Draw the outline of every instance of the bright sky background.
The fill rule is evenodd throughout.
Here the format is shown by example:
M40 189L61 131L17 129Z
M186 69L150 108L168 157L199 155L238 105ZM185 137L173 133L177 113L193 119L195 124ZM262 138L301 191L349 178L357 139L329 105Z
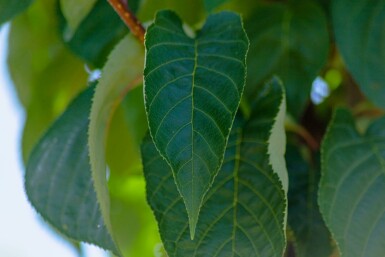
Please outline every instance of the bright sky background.
M23 110L18 101L7 72L6 63L6 37L10 26L5 25L0 28L0 207L0 257L75 257L76 253L67 243L49 229L47 225L40 219L28 202L25 195L23 185L23 175L24 173L21 161L20 141L24 116ZM94 247L87 246L85 248L86 256L95 257L107 256L104 252Z

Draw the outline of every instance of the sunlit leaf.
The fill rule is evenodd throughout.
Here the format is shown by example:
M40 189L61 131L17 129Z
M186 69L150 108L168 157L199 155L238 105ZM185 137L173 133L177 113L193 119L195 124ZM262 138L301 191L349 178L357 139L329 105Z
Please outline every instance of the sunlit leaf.
M92 182L87 143L88 119L94 87L90 87L72 102L65 112L55 122L45 134L33 150L26 169L25 186L29 200L42 217L62 233L72 239L95 244L105 249L111 250L117 253L117 249L105 226L96 197Z
M52 122L66 107L68 103L87 83L87 75L82 62L69 52L58 37L56 6L55 2L50 0L38 0L27 11L16 18L12 21L9 38L8 51L8 63L12 79L14 83L19 98L26 111L26 117L23 134L22 144L23 155L25 161L28 157L29 153L37 141Z
M171 169L159 154L149 136L145 139L142 149L144 170L147 183L147 197L158 221L160 233L169 257L180 256L239 256L243 257L256 256L272 257L282 256L285 246L285 219L286 197L281 180L270 164L272 160L268 153L272 135L273 126L278 126L283 118L280 114L284 109L284 99L281 86L276 80L271 83L266 86L257 99L250 117L246 121L239 115L233 127L226 150L224 163L213 185L205 197L196 229L196 234L194 240L190 239L187 213L180 195L173 180L173 175ZM283 126L280 132L284 137Z
M282 80L286 88L288 111L292 114L297 117L301 114L310 95L311 86L319 71L325 63L328 56L329 37L327 27L327 21L322 9L315 3L311 1L288 1L288 3L268 3L260 5L245 22L245 27L250 39L250 48L248 62L248 70L247 87L246 91L252 100L255 90L264 83L264 81L274 74L278 75Z
M241 18L237 15L229 12L224 12L210 16L203 27L194 38L187 36L182 27L181 21L177 15L170 11L162 11L157 14L154 24L149 27L146 36L146 61L144 75L144 89L146 110L149 123L149 130L156 146L172 168L178 189L183 197L189 215L191 235L193 237L201 205L205 194L211 185L220 167L231 127L242 96L246 73L245 60L248 44L248 40L242 26Z
M384 79L385 69L385 44L382 42L385 35L384 25L385 21L385 3L383 0L363 1L358 1L353 4L348 0L333 0L332 5L333 27L335 32L336 42L348 69L366 96L378 106L385 108L385 83Z
M333 236L336 241L342 256L357 257L374 257L383 256L385 249L384 239L385 235L385 159L385 118L379 119L371 124L364 135L357 132L352 115L347 110L338 109L335 114L329 126L322 148L322 175L319 190L319 203L322 215Z
M128 35L116 47L111 54L103 70L101 79L100 79L96 89L91 110L89 133L89 141L90 157L93 179L98 201L100 204L103 217L106 222L106 226L111 235L113 230L110 221L110 208L109 197L106 178L106 168L107 168L105 155L106 139L109 123L115 108L128 90L133 88L142 82L142 77L144 57L144 49L136 39L132 36Z

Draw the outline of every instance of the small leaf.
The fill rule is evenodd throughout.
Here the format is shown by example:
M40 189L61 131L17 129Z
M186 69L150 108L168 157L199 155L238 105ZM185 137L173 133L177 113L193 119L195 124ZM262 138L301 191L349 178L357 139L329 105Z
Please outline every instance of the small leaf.
M316 163L310 163L305 160L298 148L298 145L288 144L286 151L286 160L290 181L290 185L288 198L289 202L288 223L294 235L295 256L300 257L325 257L330 256L332 251L331 240L331 236L324 222L320 213L317 201L317 196L320 171L319 154L313 158Z
M385 65L384 61L385 55L385 46L382 40L385 36L384 24L385 20L385 4L383 0L363 1L358 1L353 4L348 0L334 0L332 3L332 12L334 33L336 38L336 42L348 69L362 90L368 98L381 108L385 108L385 83L384 79L385 69Z
M245 59L248 46L248 40L242 25L241 16L228 12L224 12L210 16L204 26L197 34L195 38L190 38L183 30L181 21L176 14L170 11L161 11L157 15L154 23L148 29L145 42L146 48L145 81L144 85L145 103L150 132L157 148L171 166L174 174L177 186L184 200L189 215L191 236L193 238L200 208L205 194L211 185L221 165L231 127L242 96L246 71L245 66Z
M117 249L106 229L96 197L92 182L89 162L87 142L88 119L94 87L89 87L85 92L75 99L67 109L49 129L33 150L27 166L25 178L25 186L28 197L31 203L44 219L61 232L72 239L95 244L105 249L118 253Z
M324 65L328 56L328 51L329 39L327 27L327 21L322 9L314 1L286 1L289 3L270 3L262 4L256 9L245 23L245 27L250 39L250 47L249 56L247 64L248 70L248 74L246 91L248 96L252 99L259 86L263 85L264 81L269 78L274 74L278 75L282 80L286 88L288 111L296 117L300 116L310 95L311 86L319 71Z
M91 110L88 142L90 151L90 159L93 179L98 201L101 207L101 211L107 227L108 231L113 235L110 219L110 208L109 197L106 178L106 171L107 167L105 153L106 143L106 139L109 123L116 106L118 105L127 90L131 89L142 82L142 77L144 57L144 49L136 39L130 34L121 41L112 52L102 72L102 76L96 88Z
M322 146L322 175L319 190L319 205L325 221L337 243L342 256L357 257L374 257L383 256L385 251L384 237L385 225L385 136L385 118L378 119L369 127L364 135L359 134L355 127L353 117L347 110L339 109L335 114L330 124Z
M0 0L0 25L8 20L12 19L15 16L26 9L33 1L34 0L18 0L14 1L4 0Z
M206 195L201 210L200 219L197 225L195 239L190 241L187 213L180 195L177 190L171 169L159 154L149 136L145 140L142 146L142 154L145 176L147 184L147 199L155 214L164 245L170 257L181 256L205 256L215 257L220 256L238 256L242 257L257 256L269 257L282 256L285 246L285 212L286 198L282 183L270 164L270 158L268 154L268 146L272 129L277 124L282 124L277 120L284 101L281 85L274 80L271 84L267 85L257 99L249 120L245 121L238 114L231 133L225 155L225 160L215 182Z
M71 31L75 31L79 25L91 10L97 0L60 0L60 4L62 12L68 23L68 25Z

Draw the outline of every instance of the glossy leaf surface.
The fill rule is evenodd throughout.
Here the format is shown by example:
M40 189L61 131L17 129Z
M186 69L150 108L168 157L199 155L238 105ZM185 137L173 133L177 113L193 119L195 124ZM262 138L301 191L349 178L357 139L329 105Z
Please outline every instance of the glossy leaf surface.
M365 1L360 1L353 4L348 0L334 0L332 4L333 27L335 32L336 42L348 69L362 90L368 98L381 108L385 108L385 84L384 80L385 68L385 46L383 39L385 35L384 25L385 21L385 3L383 0Z
M327 27L327 21L322 9L315 2L309 1L288 1L288 3L271 3L261 4L250 16L245 22L246 30L250 39L250 47L249 56L247 64L248 68L247 91L249 98L252 99L255 94L253 93L259 86L263 85L264 81L274 74L278 75L282 80L286 89L288 111L296 117L300 116L310 95L311 86L319 71L325 63L328 56L328 51L329 39Z
M205 197L196 229L196 234L194 240L190 239L187 213L181 197L176 188L170 168L157 151L150 137L145 138L142 148L142 153L147 184L147 198L156 216L164 245L170 257L179 256L240 256L244 257L255 256L282 256L285 246L285 211L286 199L281 180L272 169L268 148L272 136L271 132L275 124L279 124L279 114L284 107L284 101L281 85L274 80L270 85L266 86L253 107L253 111L249 119L245 121L239 114L235 121L226 150L224 163L213 185Z
M87 143L88 119L94 87L90 87L72 102L68 108L49 129L33 150L27 166L25 182L25 187L29 200L42 217L58 230L72 239L95 244L105 249L118 252L105 226L96 197L91 177Z
M154 24L149 27L146 36L145 44L146 48L146 61L144 75L145 81L144 85L145 103L150 132L157 148L172 168L177 186L184 200L189 215L191 235L193 237L201 205L205 194L211 185L221 165L230 130L242 95L245 81L245 59L248 46L248 40L245 33L240 16L229 12L224 12L210 16L203 27L194 38L189 37L183 29L181 20L172 11L162 11L157 14Z
M357 132L352 115L347 110L339 109L334 115L322 146L322 174L319 191L319 205L325 221L337 243L342 256L357 257L375 257L382 256L385 251L384 237L385 225L385 207L384 203L385 195L385 118L379 119L371 124L364 135Z

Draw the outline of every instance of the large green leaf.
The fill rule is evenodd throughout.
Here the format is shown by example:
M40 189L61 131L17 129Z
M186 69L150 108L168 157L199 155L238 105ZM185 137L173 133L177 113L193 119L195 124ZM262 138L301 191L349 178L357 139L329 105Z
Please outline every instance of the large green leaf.
M111 250L117 253L117 249L108 233L103 220L92 183L87 144L88 119L94 87L89 87L85 92L75 99L67 109L49 129L33 150L27 166L25 178L25 187L29 200L42 217L62 233L73 239L95 244L105 249Z
M266 86L256 101L249 119L245 122L240 114L234 123L227 147L223 165L213 185L205 197L196 231L195 239L191 240L189 235L187 213L180 195L177 190L170 167L166 163L159 154L149 136L145 140L142 147L142 152L147 188L147 198L155 214L164 245L170 257L179 256L237 256L248 257L252 256L275 257L282 256L285 246L285 213L286 197L281 180L270 164L272 160L268 153L268 146L272 138L271 130L284 118L279 114L284 108L284 101L281 85L274 80L271 84Z
M242 25L241 16L228 12L224 12L210 16L203 27L194 38L189 37L185 32L182 26L182 22L176 14L170 11L161 11L157 15L154 23L148 29L145 42L146 50L146 61L144 75L144 82L145 103L150 132L157 148L172 168L178 188L185 202L190 221L191 236L193 236L203 198L212 183L221 165L230 130L243 92L246 71L245 64L245 59L248 46L248 40Z
M294 236L295 256L300 257L327 257L331 255L332 248L331 245L331 236L324 222L320 213L317 201L318 184L320 175L320 166L318 154L314 158L313 163L310 163L310 160L305 160L299 149L297 144L291 143L287 145L286 154L286 159L290 182L288 201L288 223L292 231Z
M84 67L84 63L71 54L59 39L57 30L58 20L56 12L56 5L55 1L49 0L40 0L34 2L27 11L14 19L11 24L8 47L8 63L13 82L20 100L26 111L26 118L23 133L22 146L24 160L26 160L31 150L42 134L59 114L63 112L69 102L87 84L87 75Z
M274 74L278 75L285 84L288 104L288 111L297 117L301 114L310 95L311 86L319 71L326 62L328 55L329 38L327 28L327 22L323 11L315 2L306 0L307 1L289 1L286 3L270 3L262 4L256 9L245 23L246 30L250 38L250 48L248 62L248 71L247 86L246 90L249 96L253 97L256 89L263 84L265 80Z
M144 49L136 39L131 35L127 35L116 47L111 54L102 72L102 76L96 88L90 115L89 140L90 157L92 172L92 176L98 200L100 204L103 217L106 222L106 226L110 233L113 234L110 219L110 210L109 197L106 178L106 167L107 169L105 154L106 142L106 137L111 117L117 106L127 91L133 88L142 82L142 75L144 63Z
M322 175L319 190L319 200L320 208L326 223L333 235L337 243L342 256L355 257L374 257L383 256L385 252L385 203L385 118L380 119L371 124L364 135L359 134L355 127L353 117L347 110L338 109L334 115L322 146Z
M14 1L4 0L0 0L0 25L6 21L13 18L14 16L23 11L34 1L32 0L20 0Z
M385 68L385 44L382 42L385 35L384 25L385 21L385 2L382 0L362 1L358 1L353 4L348 0L334 0L332 3L333 26L337 44L348 69L366 96L378 106L385 108L385 84L384 80Z

